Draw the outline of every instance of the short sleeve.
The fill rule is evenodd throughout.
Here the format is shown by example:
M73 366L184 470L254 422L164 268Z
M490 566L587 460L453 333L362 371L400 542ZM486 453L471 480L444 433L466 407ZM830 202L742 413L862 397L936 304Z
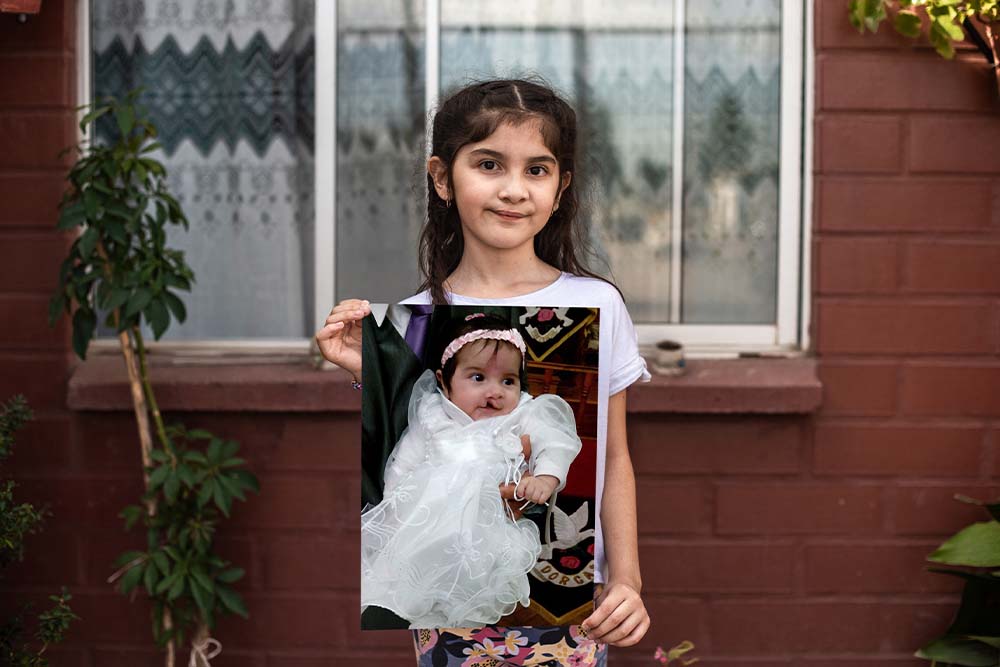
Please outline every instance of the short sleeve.
M648 382L652 379L647 369L645 360L639 353L637 332L620 294L612 288L610 311L611 347L611 371L609 395L613 395L625 389L636 381ZM602 330L606 323L602 321Z

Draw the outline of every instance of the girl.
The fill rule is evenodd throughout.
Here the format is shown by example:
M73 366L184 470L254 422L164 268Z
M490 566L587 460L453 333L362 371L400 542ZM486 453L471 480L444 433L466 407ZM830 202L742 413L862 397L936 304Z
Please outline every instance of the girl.
M572 409L561 397L549 393L535 398L520 390L526 348L520 333L500 318L475 312L453 328L436 371L426 370L415 383L409 403L408 425L387 463L383 501L361 515L362 610L372 604L389 610L409 621L411 628L476 627L491 624L529 602L528 572L535 566L541 550L538 527L528 519L515 520L500 495L499 485L514 481L517 499L541 503L564 486L570 465L581 449ZM526 465L521 438L530 435L530 466Z
M602 337L599 356L596 562L595 611L580 625L562 629L527 628L421 631L415 636L419 664L475 664L472 658L517 664L551 655L556 664L601 665L606 663L606 644L629 646L638 643L650 625L642 600L638 559L634 473L626 444L626 388L637 380L649 380L644 361L638 354L636 333L617 288L586 270L580 257L585 244L577 215L577 196L573 181L576 145L575 112L549 88L528 81L502 80L469 85L446 99L434 117L431 156L428 161L428 216L420 239L421 291L408 303L580 306L599 306ZM361 377L361 320L371 311L367 301L348 299L336 305L315 340L326 358L353 373L356 383Z

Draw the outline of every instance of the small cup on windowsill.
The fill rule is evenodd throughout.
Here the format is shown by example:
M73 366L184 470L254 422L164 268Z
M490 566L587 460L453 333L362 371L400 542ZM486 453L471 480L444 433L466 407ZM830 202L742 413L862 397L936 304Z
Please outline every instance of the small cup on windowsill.
M669 340L663 340L656 343L655 348L655 355L653 361L653 369L657 374L669 376L679 376L684 374L686 369L683 348L681 344L675 341Z

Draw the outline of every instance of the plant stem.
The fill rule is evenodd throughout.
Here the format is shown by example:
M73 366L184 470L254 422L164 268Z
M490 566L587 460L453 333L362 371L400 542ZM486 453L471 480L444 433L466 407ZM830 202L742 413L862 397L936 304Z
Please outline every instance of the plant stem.
M143 392L143 385L149 389L148 394L152 398L152 392L148 385L148 378L144 367L141 375L128 329L119 332L119 341L129 380L130 391L133 401L133 407L139 433L143 472L144 490L149 491L149 470L154 465L151 457L152 441L146 399L147 392ZM104 260L105 278L111 280L110 263L102 241L97 246L100 254ZM175 656L174 643L171 639L167 645L166 667L175 667ZM163 612L163 626L168 632L172 627L172 617L169 606L165 606ZM155 497L145 501L148 517L156 517L157 505ZM121 311L120 307L112 311L116 330L120 324ZM138 340L141 349L141 335ZM162 434L162 420L159 423ZM139 335L136 327L134 333ZM157 409L156 416L160 416Z
M141 377L147 400L157 429L157 433L164 448L173 460L175 455L172 445L168 440L160 411L150 382L143 339L139 326L137 326L133 328L133 333L136 339L140 368Z
M984 25L987 38L987 41L993 56L993 67L995 79L997 86L997 91L1000 95L1000 58L998 58L997 43L997 38L992 29L991 23L987 22Z

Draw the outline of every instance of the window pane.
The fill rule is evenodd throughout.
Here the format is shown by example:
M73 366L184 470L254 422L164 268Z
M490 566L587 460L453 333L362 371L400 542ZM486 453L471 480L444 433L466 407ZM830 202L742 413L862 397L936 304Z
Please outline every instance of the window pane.
M419 283L416 258L417 241L425 210L423 176L425 106L424 79L424 3L419 0L342 0L338 3L337 72L336 299L361 296L371 301L396 302L412 294Z
M173 324L165 339L303 338L313 335L313 236L314 8L312 0L278 2L185 0L160 3L96 0L92 2L93 85L95 98L119 96L140 85L146 89L140 100L160 130L164 150L155 156L164 162L171 190L177 196L191 224L190 232L170 228L167 245L183 250L197 280L191 293L179 293L187 307L187 322ZM98 140L107 140L115 132L110 121L98 127Z
M460 0L442 0L441 84L444 91L473 79L539 74L563 93L578 112L581 162L577 176L590 205L586 218L596 250L607 259L637 321L665 321L669 318L672 140L673 3L669 0L647 0L625 3L588 2L548 2L467 3Z
M780 124L780 0L691 0L686 3L684 129L684 204L682 322L691 323L773 324L777 319L778 171Z

